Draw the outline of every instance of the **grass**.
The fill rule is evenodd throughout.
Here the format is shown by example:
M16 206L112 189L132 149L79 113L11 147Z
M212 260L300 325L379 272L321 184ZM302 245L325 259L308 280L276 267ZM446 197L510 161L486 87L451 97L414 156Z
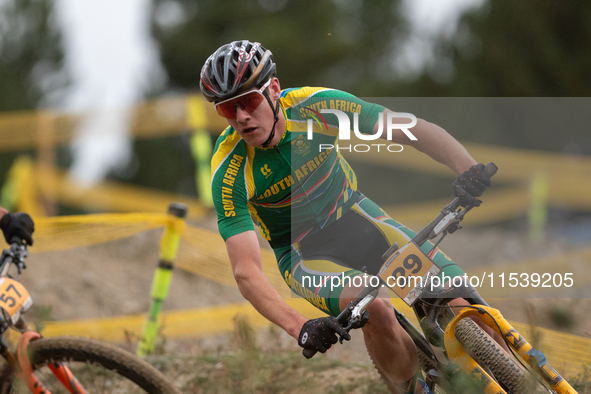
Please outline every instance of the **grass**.
M277 328L272 328L266 336L264 346L258 343L256 335L246 318L238 316L235 320L234 336L226 345L208 353L196 356L176 356L168 354L152 357L148 360L173 380L183 393L315 393L333 394L350 393L388 393L377 373L371 365L357 365L319 356L307 361L299 351L286 347L279 335Z
M574 388L581 394L591 394L591 364L585 368L584 372L571 379L568 380Z

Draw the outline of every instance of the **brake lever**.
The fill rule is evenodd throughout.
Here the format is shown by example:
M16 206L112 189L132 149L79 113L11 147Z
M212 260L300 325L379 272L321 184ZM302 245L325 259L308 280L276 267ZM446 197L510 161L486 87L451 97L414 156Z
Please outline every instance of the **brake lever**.
M455 211L456 215L446 223L445 228L446 231L451 234L457 230L462 228L461 222L464 218L465 214L475 207L479 207L483 202L481 199L475 198L476 203L468 205L461 211ZM449 214L447 215L453 214L453 212Z
M22 270L27 268L27 267L24 261L21 260L16 263L18 275L19 277L22 273Z
M370 313L369 311L365 310L359 317L350 319L349 318L347 326L343 326L343 329L348 333L349 333L351 329L356 329L364 327L367 322L368 322ZM343 336L339 334L339 344L343 344L344 340Z

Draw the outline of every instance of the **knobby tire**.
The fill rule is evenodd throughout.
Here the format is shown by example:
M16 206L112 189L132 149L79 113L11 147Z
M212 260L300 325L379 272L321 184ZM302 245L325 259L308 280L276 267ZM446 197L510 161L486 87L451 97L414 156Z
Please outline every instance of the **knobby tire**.
M519 365L517 361L507 355L493 339L489 336L470 318L459 320L455 328L455 337L464 347L474 360L491 371L496 379L504 384L515 394L531 394L530 387L531 380L526 371Z
M48 368L47 364L53 362L62 362L68 366L79 381L90 393L109 393L116 392L162 394L180 394L179 390L156 369L145 361L126 351L113 345L88 338L66 337L52 337L32 341L29 345L29 355L35 374L38 378L52 394L64 393L68 392ZM10 366L5 365L0 374L0 394L30 393L22 383L15 380L14 374Z

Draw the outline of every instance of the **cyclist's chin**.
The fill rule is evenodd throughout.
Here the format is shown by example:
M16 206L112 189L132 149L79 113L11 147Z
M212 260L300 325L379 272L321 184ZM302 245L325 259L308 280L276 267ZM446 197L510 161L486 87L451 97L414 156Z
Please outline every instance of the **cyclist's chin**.
M254 146L261 147L266 141L269 135L269 132L259 128L257 128L254 130L240 133L241 136L248 145Z

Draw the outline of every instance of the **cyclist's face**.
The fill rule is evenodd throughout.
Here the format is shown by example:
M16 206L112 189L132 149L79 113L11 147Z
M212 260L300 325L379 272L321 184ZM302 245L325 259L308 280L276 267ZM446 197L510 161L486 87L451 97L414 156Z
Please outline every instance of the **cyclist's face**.
M248 144L252 146L261 146L268 138L274 123L274 119L273 110L265 98L252 112L249 112L238 105L235 106L235 117L232 119L227 118L229 123L245 141ZM280 88L279 81L274 77L267 89L267 93L274 105L280 94ZM281 136L282 132L276 132L276 136ZM278 116L282 117L281 112Z

